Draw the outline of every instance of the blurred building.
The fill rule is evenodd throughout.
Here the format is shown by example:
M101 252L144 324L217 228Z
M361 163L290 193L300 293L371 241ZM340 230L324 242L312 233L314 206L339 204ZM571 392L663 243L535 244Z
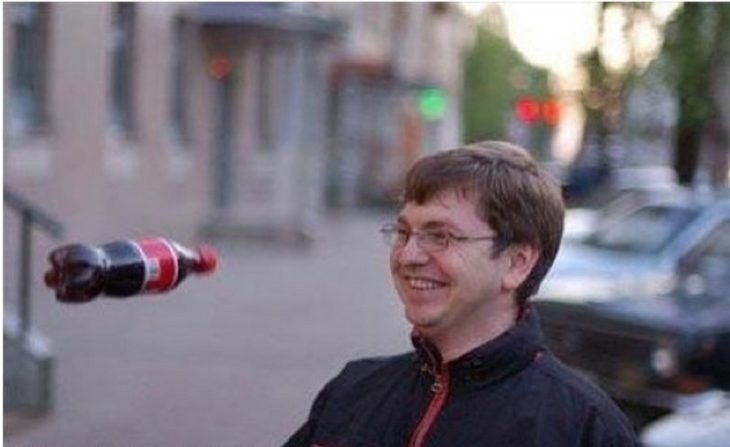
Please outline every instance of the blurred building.
M4 136L5 185L29 197L66 223L68 238L100 239L161 233L186 240L201 231L207 234L239 234L300 240L308 238L322 213L328 186L335 204L352 205L389 193L403 169L420 154L460 143L461 53L469 37L459 10L445 3L132 3L4 3Z
M348 25L348 31L340 43L331 75L332 99L332 124L328 157L328 202L337 206L350 206L363 203L380 203L392 201L402 173L422 154L456 146L462 142L462 111L463 55L472 39L472 26L455 3L442 2L428 3L334 3L311 4L320 13Z

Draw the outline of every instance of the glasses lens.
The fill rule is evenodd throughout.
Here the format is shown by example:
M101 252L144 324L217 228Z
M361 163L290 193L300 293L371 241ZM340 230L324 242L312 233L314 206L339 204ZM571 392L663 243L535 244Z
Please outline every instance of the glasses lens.
M424 250L431 252L435 251L444 250L448 245L449 241L449 237L447 233L439 232L425 232L421 234L419 239L420 245Z

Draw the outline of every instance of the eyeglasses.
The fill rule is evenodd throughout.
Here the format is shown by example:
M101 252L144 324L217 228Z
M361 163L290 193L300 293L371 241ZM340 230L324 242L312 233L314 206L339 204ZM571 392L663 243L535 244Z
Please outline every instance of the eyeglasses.
M428 252L435 252L447 249L452 242L465 242L491 240L497 239L497 236L484 236L478 237L458 236L444 230L414 231L404 228L396 224L386 224L380 230L386 244L392 247L397 248L405 246L410 239L411 235L416 236L416 241L420 248Z

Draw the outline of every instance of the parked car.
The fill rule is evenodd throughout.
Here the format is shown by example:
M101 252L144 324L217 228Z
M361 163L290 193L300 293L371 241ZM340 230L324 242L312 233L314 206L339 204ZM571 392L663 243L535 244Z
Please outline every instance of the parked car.
M654 418L681 408L701 393L718 388L730 389L730 291L724 290L725 296L678 293L638 299L633 297L594 301L589 298L582 301L539 300L535 304L542 320L547 343L559 358L582 371L602 388L641 426Z
M705 396L686 410L666 416L648 425L642 432L640 437L642 445L646 447L726 447L730 442L730 393L716 393Z
M728 261L730 250L730 197L712 199L700 198L690 193L677 191L668 195L664 193L645 197L637 203L619 207L619 211L604 212L593 218L593 226L582 238L566 238L558 254L550 274L544 281L537 299L581 300L587 296L597 299L626 295L637 297L654 295L667 292L681 286L706 287L730 284L730 269ZM680 285L680 280L689 281Z
M540 292L535 304L542 319L548 344L562 360L582 371L608 392L640 427L655 418L676 410L702 393L719 388L730 389L730 199L703 201L685 197L676 197L671 200L647 203L606 225L599 227L583 242L567 243L568 250L557 258L551 285Z
M633 187L619 190L613 198L605 204L597 208L593 207L587 208L570 208L566 211L564 232L563 237L566 242L579 242L588 238L597 228L610 225L612 221L622 218L645 204L682 196L686 197L692 194L691 190L677 185L667 184L651 185L643 188Z

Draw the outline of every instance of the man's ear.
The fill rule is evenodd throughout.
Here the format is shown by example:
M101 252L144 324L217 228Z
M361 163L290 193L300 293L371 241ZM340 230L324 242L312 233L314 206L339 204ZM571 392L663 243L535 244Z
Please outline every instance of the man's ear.
M507 267L502 279L502 284L505 289L510 290L516 290L525 280L531 272L539 257L539 250L534 246L526 244L511 245L505 254L507 257Z

